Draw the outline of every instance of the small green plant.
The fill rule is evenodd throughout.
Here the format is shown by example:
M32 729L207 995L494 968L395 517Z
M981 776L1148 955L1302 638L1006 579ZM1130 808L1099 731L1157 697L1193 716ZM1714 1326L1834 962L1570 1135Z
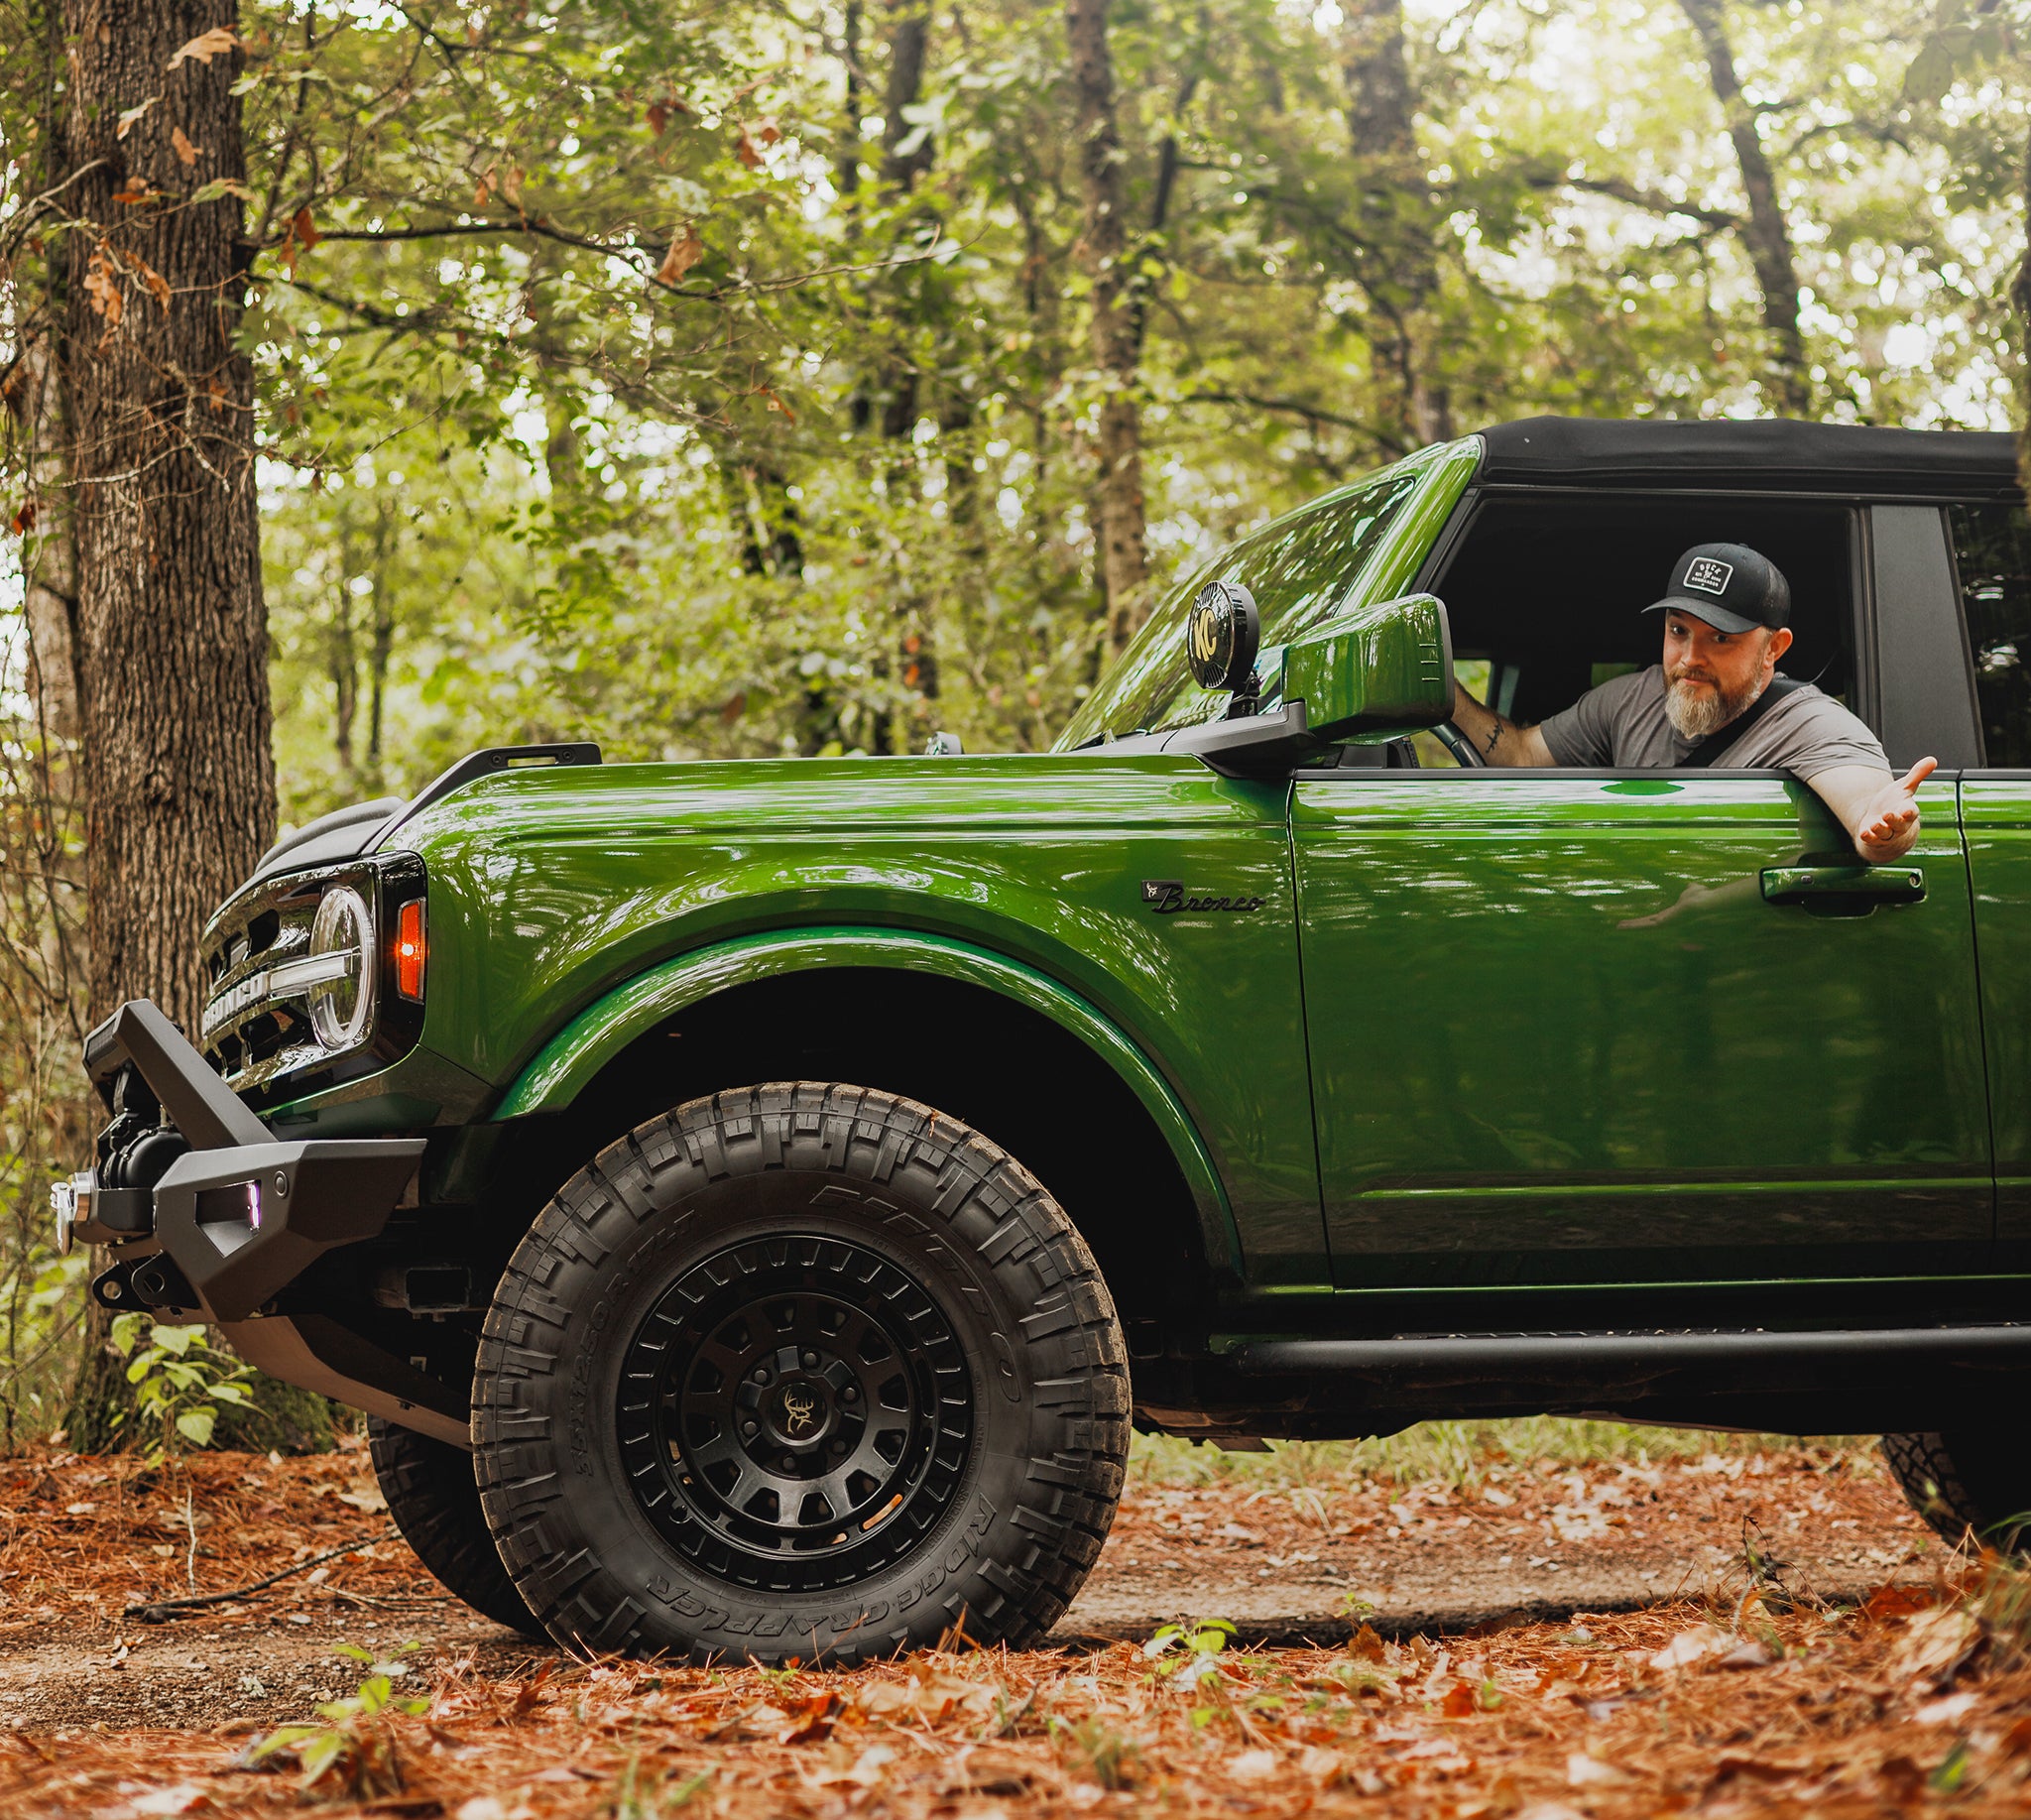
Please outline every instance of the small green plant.
M638 1759L631 1757L615 1783L614 1789L602 1811L613 1820L660 1820L684 1807L703 1792L711 1781L710 1769L687 1775L665 1774L644 1769Z
M111 1331L112 1344L129 1362L125 1376L136 1389L135 1420L149 1431L147 1456L158 1465L168 1455L210 1445L221 1402L242 1405L251 1402L249 1368L206 1341L202 1325L170 1325L138 1311L116 1315Z
M243 1760L248 1767L294 1765L299 1772L299 1789L320 1800L366 1802L399 1795L405 1788L396 1739L388 1715L418 1716L429 1711L427 1698L395 1699L389 1665L357 1645L341 1644L336 1651L373 1668L352 1697L321 1703L316 1709L322 1724L285 1725L254 1744ZM406 1654L420 1646L413 1641L397 1653Z
M1237 1632L1234 1623L1218 1618L1189 1620L1160 1626L1142 1647L1143 1656L1156 1662L1155 1676L1171 1680L1176 1687L1191 1688L1215 1669L1217 1656L1225 1649Z
M1140 1750L1137 1742L1094 1717L1074 1724L1053 1718L1050 1729L1076 1765L1106 1790L1118 1790L1131 1786L1140 1766Z
M2021 1666L2031 1655L2031 1566L2019 1555L1996 1553L1983 1555L1967 1601L1987 1638L1995 1667L2006 1670ZM2022 1517L2012 1517L2012 1523L2021 1523Z

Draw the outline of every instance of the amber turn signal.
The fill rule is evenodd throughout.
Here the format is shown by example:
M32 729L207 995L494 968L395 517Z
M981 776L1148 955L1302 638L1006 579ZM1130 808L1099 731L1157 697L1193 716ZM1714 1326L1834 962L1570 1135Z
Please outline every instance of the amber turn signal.
M398 913L395 949L396 987L401 997L415 1001L422 1000L426 952L424 903L418 899L402 906Z

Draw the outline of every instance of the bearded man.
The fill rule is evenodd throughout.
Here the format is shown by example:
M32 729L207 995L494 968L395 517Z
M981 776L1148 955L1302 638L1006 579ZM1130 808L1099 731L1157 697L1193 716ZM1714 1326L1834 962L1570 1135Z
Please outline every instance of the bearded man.
M1456 682L1452 719L1492 766L1780 769L1790 772L1822 798L1850 833L1860 856L1873 864L1894 861L1909 850L1919 835L1916 789L1937 765L1929 756L1895 779L1879 742L1857 717L1813 685L1777 674L1776 666L1792 645L1789 584L1773 563L1744 546L1722 543L1697 546L1678 558L1667 595L1643 611L1663 616L1662 664L1608 681L1536 726L1516 726L1480 703Z

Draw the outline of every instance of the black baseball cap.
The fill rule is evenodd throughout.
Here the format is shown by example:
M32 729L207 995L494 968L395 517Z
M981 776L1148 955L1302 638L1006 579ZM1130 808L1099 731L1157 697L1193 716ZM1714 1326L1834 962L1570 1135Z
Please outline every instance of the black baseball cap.
M1677 609L1723 632L1741 633L1757 627L1776 628L1789 624L1790 589L1781 571L1759 552L1734 543L1714 543L1697 546L1683 553L1674 566L1668 595L1644 610L1647 614Z

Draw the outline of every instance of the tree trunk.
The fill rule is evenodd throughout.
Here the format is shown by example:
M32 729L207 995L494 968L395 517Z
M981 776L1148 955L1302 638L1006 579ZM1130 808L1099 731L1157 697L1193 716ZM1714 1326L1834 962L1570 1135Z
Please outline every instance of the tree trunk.
M385 789L383 758L385 696L394 639L391 568L394 546L399 535L395 521L396 503L384 495L377 503L373 579L371 640L369 651L369 703L366 783L374 792Z
M934 154L932 137L907 119L905 114L919 102L928 48L930 18L927 0L892 0L889 39L889 66L884 112L884 182L894 189L907 192L931 164ZM901 146L913 139L914 143L906 153Z
M1366 288L1373 311L1369 335L1375 372L1393 394L1397 440L1411 447L1453 435L1450 392L1434 374L1427 315L1440 285L1435 242L1435 205L1415 140L1415 105L1404 42L1401 0L1357 0L1347 33L1346 76L1350 135L1360 174L1359 226L1375 268Z
M28 487L27 525L22 547L25 622L28 636L28 682L41 730L47 738L67 742L78 739L81 729L76 657L76 567L73 544L72 491L65 463L66 440L58 364L51 335L43 334L24 351L12 397L23 441Z
M1790 230L1778 198L1774 175L1760 140L1755 113L1741 92L1723 13L1723 0L1680 0L1701 44L1713 86L1733 145L1748 203L1748 218L1740 230L1760 288L1762 318L1772 344L1771 396L1784 416L1805 417L1812 412L1812 394L1800 325L1799 282Z
M2021 194L2026 232L2026 248L2013 277L2011 296L2018 321L2026 337L2026 358L2019 383L2023 390L2027 405L2031 403L2031 140L2027 140ZM2019 472L2026 485L2031 485L2031 417L2026 417L2026 427L2019 430Z
M128 997L150 996L186 1031L194 1031L202 997L197 939L208 911L244 879L273 833L275 810L266 624L260 572L250 362L235 350L246 279L238 199L187 200L210 180L245 182L235 49L178 56L209 32L237 24L233 0L62 0L70 58L61 146L79 221L68 230L60 364L76 496L77 621L92 1016L101 1018ZM95 1319L67 1421L73 1447L107 1446L128 1389Z
M1116 97L1108 34L1108 0L1068 0L1066 16L1077 108L1076 133L1084 195L1084 218L1080 252L1090 280L1090 346L1103 391L1098 437L1100 476L1097 496L1101 572L1107 604L1106 645L1110 655L1119 655L1146 615L1147 567L1139 423L1135 301L1125 266L1126 236L1124 153L1115 112Z
M835 185L841 197L850 204L860 184L859 154L862 88L860 63L862 11L861 0L845 0L842 31L842 60L845 71L841 149L835 160Z

